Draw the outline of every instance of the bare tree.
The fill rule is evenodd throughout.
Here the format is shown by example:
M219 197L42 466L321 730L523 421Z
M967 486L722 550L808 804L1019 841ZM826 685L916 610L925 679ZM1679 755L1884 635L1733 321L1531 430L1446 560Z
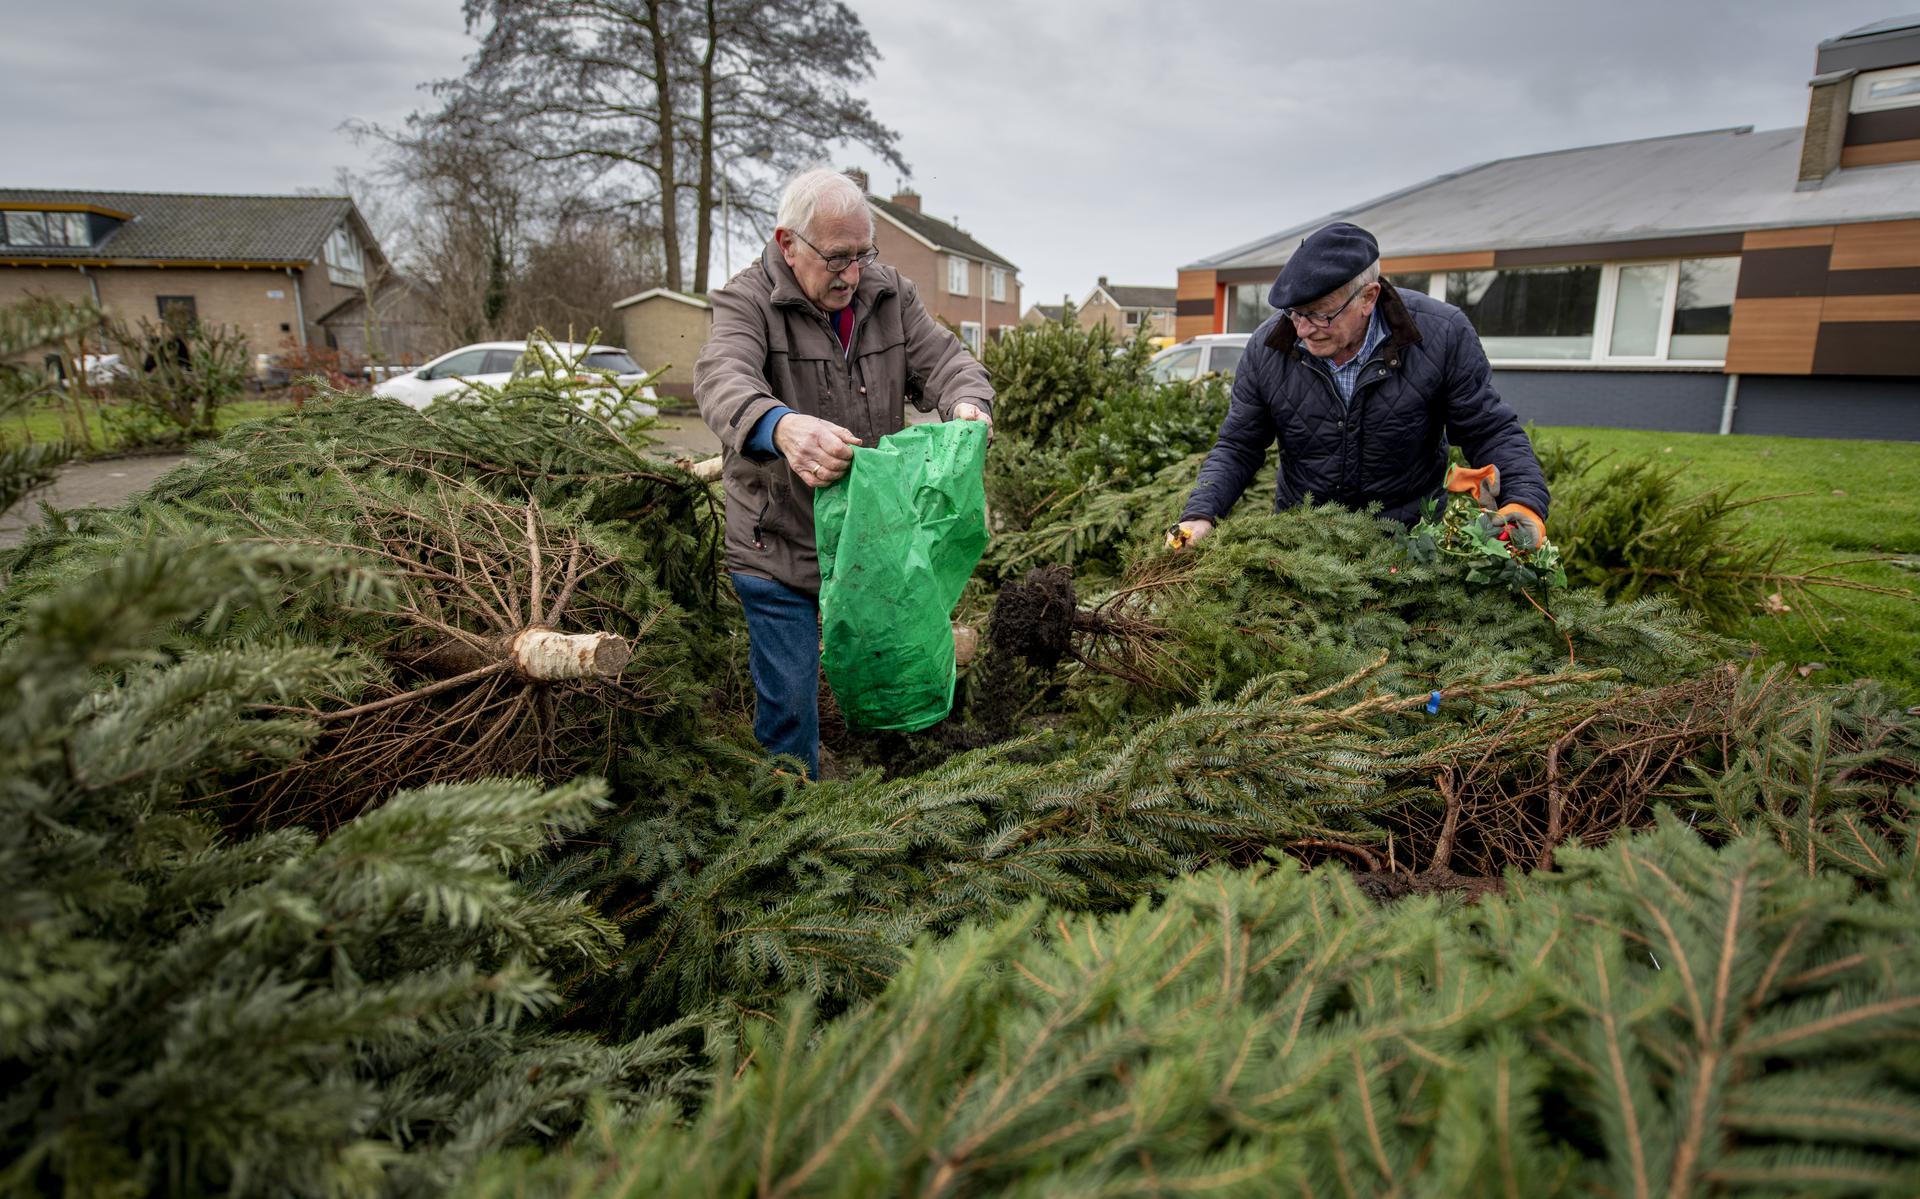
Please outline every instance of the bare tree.
M895 135L847 90L847 81L870 75L875 51L856 15L838 0L467 0L463 11L482 44L465 76L435 85L446 107L430 123L452 114L485 121L488 134L525 162L580 167L601 190L621 193L659 230L667 287L684 287L683 205L694 215L694 290L708 287L713 220L722 170L749 212L766 201L773 175L822 157L837 143L864 144L904 171Z

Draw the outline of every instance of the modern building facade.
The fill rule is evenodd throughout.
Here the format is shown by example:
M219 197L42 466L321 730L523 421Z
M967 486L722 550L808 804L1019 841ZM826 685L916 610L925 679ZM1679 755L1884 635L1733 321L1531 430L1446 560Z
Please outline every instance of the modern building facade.
M1920 15L1858 29L1819 46L1806 126L1760 132L1741 127L1517 157L1475 166L1304 223L1184 267L1177 288L1178 335L1252 330L1267 317L1267 289L1304 234L1334 219L1362 225L1380 239L1383 271L1396 286L1432 293L1464 309L1479 329L1503 396L1529 421L1677 430L1920 439Z

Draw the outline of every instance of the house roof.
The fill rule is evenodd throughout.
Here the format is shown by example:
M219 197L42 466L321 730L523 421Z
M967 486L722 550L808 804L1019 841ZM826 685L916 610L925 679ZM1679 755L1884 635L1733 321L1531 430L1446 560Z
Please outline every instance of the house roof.
M0 188L0 208L46 206L85 207L128 214L132 217L93 247L0 247L0 255L10 259L147 261L306 265L320 257L327 236L351 215L369 249L378 252L348 197L327 196L220 195Z
M1798 127L1758 132L1740 127L1520 156L1476 165L1296 225L1189 265L1190 270L1276 267L1284 263L1305 234L1335 219L1359 224L1377 236L1384 257L1573 245L1909 218L1920 208L1920 162L1843 169L1814 189L1796 191L1802 130Z
M1004 267L1010 270L1018 270L1013 264L984 246L968 234L952 225L875 196L868 196L870 205L894 222L935 248Z
M432 290L427 284L410 276L391 274L379 281L376 287L377 296L383 302L397 290L402 290L413 296L424 298L433 295ZM364 291L357 291L317 316L316 323L324 325L340 321L345 318L359 319L359 310L365 305L366 297Z
M701 297L660 287L656 287L617 301L613 307L618 309L633 305L654 298L666 298L704 310L711 309L711 302Z
M1037 312L1045 319L1051 321L1057 321L1062 319L1065 309L1065 305L1056 305L1036 304L1032 306L1032 310Z
M1176 288L1109 284L1095 289L1105 292L1115 305L1122 308L1163 309L1172 310L1176 305Z

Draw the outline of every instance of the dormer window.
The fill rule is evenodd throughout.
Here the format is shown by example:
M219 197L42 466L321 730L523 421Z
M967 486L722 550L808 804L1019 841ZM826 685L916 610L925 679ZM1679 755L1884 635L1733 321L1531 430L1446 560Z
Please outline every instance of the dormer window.
M364 280L362 251L357 239L349 228L343 224L335 229L326 241L324 255L333 283L351 286L361 286Z
M1915 106L1920 106L1920 64L1859 74L1854 80L1851 111L1858 113Z
M9 210L0 215L0 240L9 246L20 247L75 246L84 247L91 245L88 215L81 212L58 212Z

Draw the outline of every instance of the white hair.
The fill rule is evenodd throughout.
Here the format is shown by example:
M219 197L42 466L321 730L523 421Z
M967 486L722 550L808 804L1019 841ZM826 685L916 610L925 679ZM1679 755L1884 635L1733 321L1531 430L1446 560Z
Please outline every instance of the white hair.
M1381 278L1381 269L1380 260L1376 258L1371 264L1364 269L1342 289L1342 298L1350 298Z
M845 174L826 168L812 168L797 175L787 184L779 202L776 218L777 227L797 232L804 236L811 235L816 219L847 216L859 213L866 217L869 241L874 233L873 219L863 190Z

